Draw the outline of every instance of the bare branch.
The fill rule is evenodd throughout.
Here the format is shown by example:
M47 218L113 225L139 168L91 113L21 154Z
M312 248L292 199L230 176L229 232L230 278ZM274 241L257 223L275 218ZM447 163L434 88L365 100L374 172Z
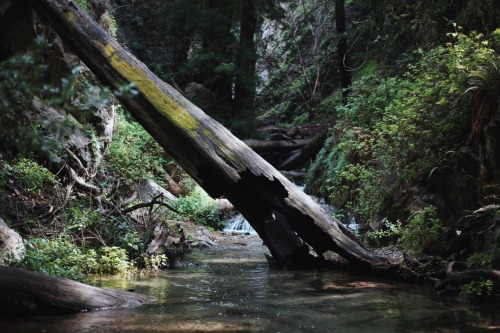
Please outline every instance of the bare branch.
M176 209L170 205L161 201L159 201L159 199L164 197L163 194L159 194L159 195L155 197L149 202L141 203L125 209L121 211L122 214L126 214L141 208L152 207L155 205L157 205L165 207L173 211L178 214L180 214L180 212Z

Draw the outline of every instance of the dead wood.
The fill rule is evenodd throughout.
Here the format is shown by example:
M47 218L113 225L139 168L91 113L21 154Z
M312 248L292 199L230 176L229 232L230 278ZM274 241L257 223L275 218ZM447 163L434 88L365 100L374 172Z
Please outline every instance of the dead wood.
M292 140L255 140L244 140L243 142L248 146L258 153L273 152L282 152L291 151L305 147L305 146L312 141L310 139Z
M43 274L10 267L0 267L0 284L2 292L0 294L0 315L4 316L15 315L48 314L55 314L77 312L122 307L133 307L156 302L155 297L124 291L95 287L70 280L50 276Z
M160 200L164 197L163 194L160 194L155 197L149 202L140 203L130 207L121 210L121 214L126 214L134 211L141 208L148 208L152 207L156 205L165 207L172 211L177 213L180 214L180 212L172 206Z

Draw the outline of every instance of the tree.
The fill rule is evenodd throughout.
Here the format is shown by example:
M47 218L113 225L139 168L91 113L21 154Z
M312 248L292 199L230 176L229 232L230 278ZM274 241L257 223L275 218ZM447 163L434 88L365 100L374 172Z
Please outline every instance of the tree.
M349 70L349 65L348 48L347 39L345 35L346 31L345 12L344 0L335 0L335 12L336 26L338 38L337 50L338 64L340 75L340 82L342 90L343 97L345 98L349 95L351 83L351 74Z
M378 256L366 249L345 226L327 214L310 198L221 125L188 101L173 88L162 81L119 44L74 3L63 0L29 0L30 4L77 54L103 83L115 88L128 84L135 83L138 94L130 96L119 96L121 101L138 121L191 176L213 197L226 196L247 219L265 242L278 265L284 267L300 267L317 264L322 259L321 254L329 250L336 252L350 262L353 268L372 271L393 266L385 258Z
M243 2L241 9L240 36L239 45L236 58L236 67L235 90L233 110L240 111L249 110L253 111L254 107L256 83L256 65L257 57L255 41L254 41L258 26L257 17L257 9L253 0L247 0Z
M234 49L236 42L231 30L233 26L233 21L234 5L232 0L207 0L205 5L204 20L201 33L202 35L202 43L201 50L194 55L193 62L197 62L196 66L195 81L203 83L215 94L218 107L220 112L225 116L230 113L232 102L232 88L234 72Z

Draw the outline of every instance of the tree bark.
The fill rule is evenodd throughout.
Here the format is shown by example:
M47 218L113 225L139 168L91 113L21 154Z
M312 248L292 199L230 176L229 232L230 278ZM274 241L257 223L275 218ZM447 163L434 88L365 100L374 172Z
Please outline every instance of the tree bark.
M346 29L345 16L345 7L344 0L335 0L335 13L337 34L339 39L337 46L338 63L340 74L340 81L342 90L342 94L345 99L350 93L351 79L351 74L348 69L349 64L348 49L347 39L345 36Z
M58 314L121 307L132 307L157 302L154 297L131 292L95 287L70 280L50 276L43 274L10 267L0 267L0 315L5 316L14 315L49 314Z
M258 153L267 152L281 152L290 151L302 148L306 146L307 144L311 142L311 139L291 140L259 140L250 139L242 141L248 146Z
M307 143L307 145L295 154L290 156L287 160L283 161L278 167L279 170L293 170L299 168L307 163L307 162L312 160L319 152L323 146L325 141L327 138L328 130L324 130L315 137Z
M240 30L240 40L237 57L236 56L237 71L235 79L235 87L234 104L233 109L237 111L249 111L253 112L254 108L256 81L256 65L257 57L256 46L254 40L255 34L257 30L257 11L253 0L243 0L242 7Z
M314 261L310 251L310 247L319 255L328 250L334 251L349 261L354 269L373 270L380 266L388 267L388 261L366 249L346 227L323 211L316 203L269 164L221 125L183 97L174 88L163 82L94 22L74 1L62 0L28 0L32 6L79 56L91 70L103 83L115 88L134 82L139 94L120 97L120 101L138 121L180 165L197 182L213 197L225 196L247 219L265 242L278 265L285 267L303 267Z

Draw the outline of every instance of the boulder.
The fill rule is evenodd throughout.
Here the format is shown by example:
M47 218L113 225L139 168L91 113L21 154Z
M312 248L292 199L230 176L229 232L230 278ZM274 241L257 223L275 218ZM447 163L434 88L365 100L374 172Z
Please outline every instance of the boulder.
M233 205L226 199L217 199L216 202L219 210L227 214L233 212L235 209Z
M24 244L22 239L20 235L16 232L8 227L6 223L0 218L0 264L8 264L9 262L22 260L24 256L25 250Z
M174 201L178 199L171 193L153 181L148 179L141 179L139 186L139 192L138 197L141 201L145 202L149 202L154 198L161 194L165 198L168 200Z

